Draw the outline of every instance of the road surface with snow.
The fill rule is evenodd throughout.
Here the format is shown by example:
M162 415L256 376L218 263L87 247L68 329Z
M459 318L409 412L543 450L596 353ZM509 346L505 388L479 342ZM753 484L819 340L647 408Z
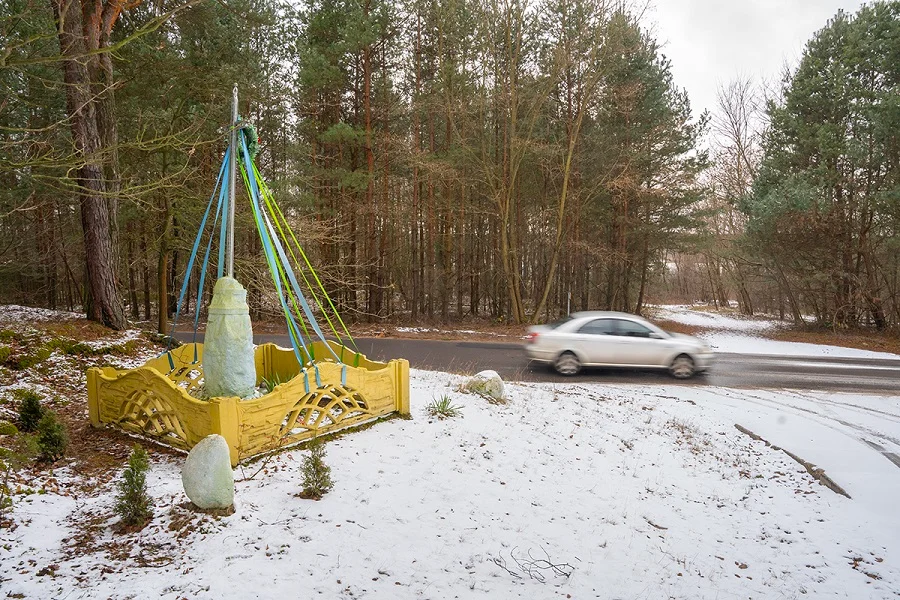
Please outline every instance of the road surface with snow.
M851 352L838 352L845 349L835 349L833 355L805 356L783 356L760 354L719 353L713 366L707 374L682 382L675 382L665 371L641 371L617 369L589 369L574 377L563 377L543 365L530 364L520 344L450 340L429 340L386 338L360 338L356 340L359 351L376 360L387 360L394 357L406 357L414 368L467 373L489 369L497 371L505 380L554 382L560 384L586 382L652 385L717 386L753 388L776 388L900 394L900 358L853 357ZM257 343L269 341L289 346L287 336L257 335ZM193 337L191 333L178 333L179 338L187 342ZM198 333L198 340L202 341L203 335Z

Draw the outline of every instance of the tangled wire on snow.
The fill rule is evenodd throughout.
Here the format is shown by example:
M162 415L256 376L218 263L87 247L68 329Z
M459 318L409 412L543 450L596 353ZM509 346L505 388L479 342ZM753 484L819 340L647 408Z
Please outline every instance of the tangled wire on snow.
M490 561L517 579L523 579L526 575L531 579L545 583L549 574L555 577L563 577L567 578L574 572L574 566L568 563L554 563L545 549L540 547L546 558L535 558L529 549L526 557L516 555L517 546L510 551L510 559L515 563L517 570L510 567L501 552L496 557L492 557Z

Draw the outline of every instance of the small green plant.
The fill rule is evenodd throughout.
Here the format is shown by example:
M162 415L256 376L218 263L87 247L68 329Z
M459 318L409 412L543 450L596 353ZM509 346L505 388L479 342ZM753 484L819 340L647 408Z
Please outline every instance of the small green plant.
M0 345L0 364L5 364L9 358L12 352L12 347L4 345Z
M262 381L266 389L267 393L271 393L276 386L287 382L291 380L294 376L290 375L283 375L278 373L274 373L270 378L263 377Z
M433 399L431 403L426 406L426 410L428 414L439 419L452 418L462 415L462 407L454 406L449 396L444 394L440 399Z
M315 439L308 445L309 455L304 457L301 468L303 489L298 495L302 498L319 500L326 493L332 489L333 485L330 474L331 468L324 463L325 451L325 445L321 440Z
M12 423L8 421L0 419L0 435L14 435L18 433L18 428Z
M21 370L28 369L48 359L52 354L52 350L47 347L43 346L38 348L31 354L25 354L11 361L11 366L16 369Z
M13 506L12 493L9 483L11 467L6 461L0 459L0 517L6 514Z
M146 474L149 469L149 458L145 449L136 443L129 457L128 464L118 485L119 492L116 499L115 512L120 516L122 525L129 527L141 527L149 521L152 516L152 499L147 492L146 479Z
M37 393L32 390L18 390L14 393L19 397L19 422L21 430L28 432L32 432L36 430L44 414L44 409L41 404L40 397Z
M37 428L37 441L40 452L40 458L48 462L52 462L63 456L66 450L68 443L68 436L64 425L53 411L47 410L39 422Z

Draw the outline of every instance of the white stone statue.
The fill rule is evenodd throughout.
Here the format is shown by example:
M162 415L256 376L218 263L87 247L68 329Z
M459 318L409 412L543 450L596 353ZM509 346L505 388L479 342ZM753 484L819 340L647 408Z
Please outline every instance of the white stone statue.
M225 276L219 279L215 285L209 311L203 350L203 365L205 389L207 397L224 397L235 396L242 398L252 396L256 390L256 376L252 329L246 297L247 292L235 278Z

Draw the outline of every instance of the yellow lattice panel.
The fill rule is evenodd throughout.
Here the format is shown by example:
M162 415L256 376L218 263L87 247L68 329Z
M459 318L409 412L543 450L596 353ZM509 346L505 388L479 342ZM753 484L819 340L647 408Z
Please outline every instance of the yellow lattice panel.
M92 423L96 426L103 424L114 424L125 430L150 436L178 448L189 449L211 432L212 426L207 403L191 397L181 388L153 368L144 366L130 371L123 371L91 369L88 374L89 386L89 403Z
M318 431L332 425L338 425L345 419L361 415L376 416L368 408L365 401L359 392L341 385L328 385L316 389L300 398L295 405L291 407L284 419L279 434L284 437L306 430Z
M170 403L159 397L151 390L134 390L126 396L118 422L122 423L127 422L139 425L141 429L152 435L158 435L173 434L183 439L186 437L178 416Z
M409 411L408 364L404 359L383 363L372 361L335 343L330 343L335 353L345 361L345 365L322 358L331 354L321 341L310 349L317 361L301 368L292 350L268 344L257 347L255 357L258 381L277 379L285 382L266 395L255 399L221 398L197 399L203 382L202 345L188 344L150 361L138 369L123 371L93 368L88 370L88 399L92 424L98 427L111 424L186 450L211 433L223 435L231 448L232 463L322 434L359 424L396 411L407 415Z

